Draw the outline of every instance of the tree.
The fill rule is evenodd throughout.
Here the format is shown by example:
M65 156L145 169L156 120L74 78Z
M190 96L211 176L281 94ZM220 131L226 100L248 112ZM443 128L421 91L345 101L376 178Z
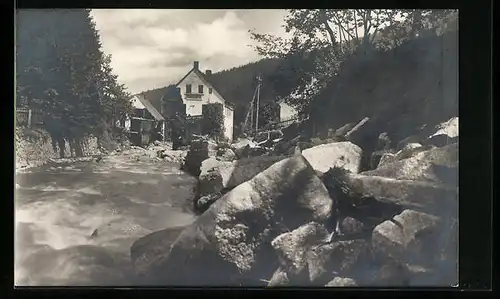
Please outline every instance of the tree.
M287 39L265 34L251 32L251 36L257 43L255 49L261 55L268 58L282 58L282 64L273 79L277 93L281 97L304 113L308 113L312 110L309 106L328 84L341 71L340 64L347 60L365 61L371 59L374 50L381 47L396 47L406 40L435 27L444 16L450 13L450 10L415 10L403 9L397 10L365 9L291 9L284 20L286 32L291 33L291 37Z
M71 150L78 156L83 155L82 140L92 134L101 137L104 133L100 128L106 123L110 123L114 116L125 113L129 109L128 96L123 86L117 83L117 77L112 74L109 57L102 53L98 34L88 9L73 9L71 10L21 10L17 12L16 75L18 105L27 105L41 113L45 129L51 134L54 144L59 144L60 156L64 156L65 143L69 142Z

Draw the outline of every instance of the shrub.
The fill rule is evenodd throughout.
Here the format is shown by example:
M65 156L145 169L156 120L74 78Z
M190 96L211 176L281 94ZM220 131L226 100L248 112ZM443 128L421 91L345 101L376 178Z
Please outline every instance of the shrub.
M224 137L224 119L223 108L222 104L216 104L209 104L203 105L202 112L203 116L202 125L202 135L209 135L217 140Z

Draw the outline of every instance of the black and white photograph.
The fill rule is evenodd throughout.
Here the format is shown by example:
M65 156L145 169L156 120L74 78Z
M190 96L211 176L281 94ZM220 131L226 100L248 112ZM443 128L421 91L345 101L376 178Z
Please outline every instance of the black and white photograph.
M322 287L328 288L457 287L459 274L458 243L458 184L459 10L449 9L16 9L15 14L15 94L14 287L82 286L105 287Z

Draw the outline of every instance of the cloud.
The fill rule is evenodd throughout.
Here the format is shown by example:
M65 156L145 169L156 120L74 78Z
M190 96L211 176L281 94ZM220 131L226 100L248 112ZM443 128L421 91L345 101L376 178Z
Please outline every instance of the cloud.
M112 55L112 66L120 81L126 85L133 94L141 91L174 83L182 77L190 68L194 60L200 61L200 66L204 69L211 69L215 72L251 62L259 59L256 53L250 46L253 42L247 30L254 29L261 32L283 35L285 30L281 27L285 10L190 10L126 9L98 10L91 11L99 31L104 52Z

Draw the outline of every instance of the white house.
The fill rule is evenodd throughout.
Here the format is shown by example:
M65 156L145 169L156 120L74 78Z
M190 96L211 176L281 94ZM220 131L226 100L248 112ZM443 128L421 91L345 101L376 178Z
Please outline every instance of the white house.
M202 115L202 107L204 104L219 103L223 105L224 115L224 122L225 132L224 136L232 142L233 136L234 106L223 98L221 94L217 91L210 79L212 74L211 70L207 70L205 74L199 70L199 62L195 61L191 70L176 84L176 88L180 89L182 101L186 106L186 115L195 116Z
M134 109L131 115L127 115L126 119L122 121L117 122L117 126L123 127L127 131L131 133L140 133L144 131L149 132L152 130L161 130L162 135L164 139L165 134L164 129L164 123L165 119L155 107L141 94L138 94L133 96L130 100L133 108ZM141 136L141 143L149 143L149 136L145 141Z
M298 113L296 109L290 105L288 104L282 99L283 100L279 100L278 103L280 107L280 122L281 122L293 119L297 117L298 117Z

